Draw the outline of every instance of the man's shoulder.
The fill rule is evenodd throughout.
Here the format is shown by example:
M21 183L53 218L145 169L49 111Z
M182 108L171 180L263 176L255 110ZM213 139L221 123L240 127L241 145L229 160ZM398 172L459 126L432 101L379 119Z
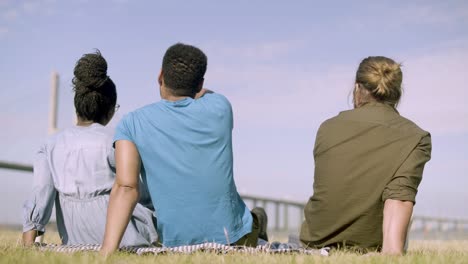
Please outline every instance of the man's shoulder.
M140 115L149 111L156 111L162 108L163 103L162 101L158 101L158 102L151 103L141 107L129 113L132 113L132 115L136 116Z
M232 108L231 104L227 98L224 95L211 92L213 93L208 93L204 95L200 98L195 100L195 104L202 107L204 109L209 111L207 112L213 112L219 114L226 113L224 114L231 113L232 113Z
M153 112L158 111L161 107L161 102L159 101L160 102L151 103L136 109L125 114L122 118L121 122L127 122L132 120L136 118L140 118L144 116L149 112Z
M219 93L212 92L208 92L201 97L202 98L196 99L199 100L212 102L210 101L217 101L222 102L228 104L230 104L229 100L223 95Z

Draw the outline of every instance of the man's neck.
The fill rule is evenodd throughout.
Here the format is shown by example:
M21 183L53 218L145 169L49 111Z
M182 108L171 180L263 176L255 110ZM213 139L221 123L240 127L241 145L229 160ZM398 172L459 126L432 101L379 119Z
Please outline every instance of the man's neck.
M178 101L189 97L191 96L180 96L172 94L170 90L164 86L161 86L160 89L160 95L162 99L173 102Z
M166 96L161 96L162 99L173 102L181 100L186 98L190 96L180 96L168 95L164 95Z

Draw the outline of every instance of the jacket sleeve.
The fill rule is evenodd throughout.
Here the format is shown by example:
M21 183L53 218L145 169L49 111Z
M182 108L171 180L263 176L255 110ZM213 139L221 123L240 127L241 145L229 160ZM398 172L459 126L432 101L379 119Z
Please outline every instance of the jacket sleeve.
M33 178L33 188L29 197L25 202L23 208L23 232L34 230L41 232L45 232L45 226L49 221L51 216L56 195L56 189L55 189L46 154L46 147L43 145L35 156Z
M431 138L429 133L428 135L423 136L413 151L409 155L396 172L389 183L386 186L382 195L382 201L389 199L404 201L411 201L415 204L415 199L418 187L422 179L423 171L425 164L431 159Z

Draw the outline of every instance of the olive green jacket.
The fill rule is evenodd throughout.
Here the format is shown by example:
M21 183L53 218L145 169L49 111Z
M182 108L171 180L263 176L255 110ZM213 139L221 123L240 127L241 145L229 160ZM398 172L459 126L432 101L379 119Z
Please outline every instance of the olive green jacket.
M380 103L369 103L359 108L342 112L337 116L324 122L318 130L314 151L315 167L313 194L305 208L305 216L300 235L301 240L306 246L317 247L343 245L372 249L382 247L382 237L383 207L386 199L402 200L415 202L417 189L422 177L424 165L431 158L431 141L430 134L399 114L394 108Z

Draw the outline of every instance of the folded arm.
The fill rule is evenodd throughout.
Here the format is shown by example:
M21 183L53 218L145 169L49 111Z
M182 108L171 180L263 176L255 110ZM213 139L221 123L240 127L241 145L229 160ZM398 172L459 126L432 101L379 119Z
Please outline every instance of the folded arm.
M118 249L123 236L139 198L139 176L141 163L139 154L137 149L133 142L126 140L118 140L115 145L116 171L116 178L111 192L107 215L106 225L104 239L101 250L101 254L106 255L111 253Z

